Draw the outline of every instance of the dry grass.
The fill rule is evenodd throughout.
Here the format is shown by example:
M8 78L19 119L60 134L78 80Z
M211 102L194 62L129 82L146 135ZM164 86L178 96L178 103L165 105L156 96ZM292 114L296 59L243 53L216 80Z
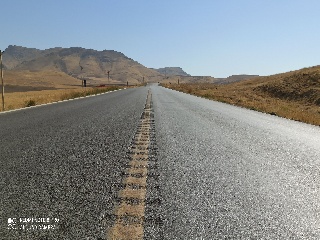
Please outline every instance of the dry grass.
M265 77L260 77L232 84L224 85L204 84L165 84L165 86L180 91L231 104L244 107L255 110L268 113L295 120L320 126L320 67L313 67L291 72Z
M122 88L121 86L116 86L108 85L100 80L91 80L87 81L87 88L83 88L81 85L81 80L72 77L62 72L56 71L29 71L25 70L21 71L8 70L4 72L5 92L5 110L10 110L32 106L47 103L53 102L85 96L109 91ZM2 111L2 101L1 103L0 111ZM96 86L103 86L101 87L94 87Z
M79 97L91 95L99 93L111 91L120 88L116 86L109 86L111 87L97 88L85 88L71 89L53 90L33 91L23 92L5 93L5 110L10 110L32 106L41 104L54 102Z
M20 71L8 70L4 71L4 75L5 85L13 86L26 87L49 88L64 89L68 89L77 88L81 86L81 81L70 76L62 72L54 71L41 71L37 72L25 71Z

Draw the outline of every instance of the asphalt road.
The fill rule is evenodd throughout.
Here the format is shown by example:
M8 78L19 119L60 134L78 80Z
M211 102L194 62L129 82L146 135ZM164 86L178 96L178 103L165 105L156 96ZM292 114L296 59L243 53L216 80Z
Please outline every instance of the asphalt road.
M320 239L320 128L313 126L208 100L158 87L152 87L158 151L160 193L162 201L158 213L163 221L161 239Z
M320 128L200 98L153 85L152 93L155 129L152 145L158 149L150 161L147 190L147 200L145 224L145 239L320 239ZM122 173L128 162L128 150L139 123L149 86L115 92L100 96L30 109L0 115L0 239L93 239L104 238L106 229L112 222L112 213L118 202L117 195L121 187ZM9 217L18 227L33 225L22 221L45 218L58 229L39 230L8 229Z

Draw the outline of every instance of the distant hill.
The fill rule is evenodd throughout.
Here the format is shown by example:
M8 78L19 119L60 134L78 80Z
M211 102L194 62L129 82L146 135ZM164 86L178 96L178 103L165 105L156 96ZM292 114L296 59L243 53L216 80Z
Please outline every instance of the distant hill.
M168 83L172 84L180 82L178 83L214 83L215 79L214 77L208 76L169 76L165 78L164 78L161 83Z
M228 84L242 81L254 78L259 77L259 75L249 75L245 74L239 75L233 75L226 78L216 78L209 76L194 76L186 75L188 76L178 75L171 75L171 76L167 74L168 78L167 76L164 82L163 80L163 83L177 83L179 78L179 83L205 83L224 84Z
M259 75L251 75L244 74L240 75L232 75L226 78L215 78L215 83L220 84L227 84L235 82L237 82L245 80L252 78L259 77Z
M132 84L144 82L160 81L163 77L160 73L152 69L147 68L139 63L129 58L122 53L116 51L110 50L99 51L90 49L86 49L78 47L66 48L55 48L42 50L17 46L10 46L3 52L3 62L7 69L18 71L60 71L79 79L84 79L96 81L101 81L101 83L126 83L127 81ZM109 73L109 81L108 78L108 71Z
M181 67L166 67L164 68L154 69L158 72L166 76L191 76L191 75L186 73Z

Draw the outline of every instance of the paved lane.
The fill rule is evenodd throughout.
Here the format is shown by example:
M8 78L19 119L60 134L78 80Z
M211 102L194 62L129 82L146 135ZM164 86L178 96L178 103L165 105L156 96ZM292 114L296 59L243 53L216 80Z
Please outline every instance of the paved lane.
M107 213L113 212L122 177L123 168L128 161L127 152L139 122L140 117L144 107L147 94L147 87L135 89L129 89L89 98L30 109L0 115L0 225L0 239L43 239L84 239L94 239L105 236L105 225L110 224L103 216ZM27 221L27 218L39 221L43 218L49 218L49 222L42 225L56 225L57 230L7 230L8 224L8 219ZM15 227L23 225L30 227L32 223L19 223ZM41 223L34 223L36 227Z
M157 237L161 239L320 239L320 129L317 127L211 101L155 86L152 88L155 116L157 144L159 149L158 157L160 176L159 182L162 199L161 206L157 212L163 219L162 231L156 236L152 227L147 228L146 233L149 239Z

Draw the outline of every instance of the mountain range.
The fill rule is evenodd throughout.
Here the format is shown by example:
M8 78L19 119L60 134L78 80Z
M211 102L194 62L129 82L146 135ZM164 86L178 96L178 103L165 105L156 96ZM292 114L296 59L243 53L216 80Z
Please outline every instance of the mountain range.
M7 49L3 52L3 61L4 69L14 72L17 72L20 78L27 72L29 76L32 72L51 72L64 73L76 79L87 80L95 85L104 84L136 84L147 82L186 82L190 83L202 82L223 84L226 83L241 81L256 76L252 75L234 75L227 78L216 78L209 76L192 76L184 71L181 67L167 67L156 69L152 68L148 68L120 52L112 50L106 50L100 51L78 47L64 48L58 47L42 50L13 45L9 45ZM14 77L14 73L10 74Z
M79 48L81 47L61 48L60 47L43 50L10 45L3 53L3 63L6 69L17 71L24 71L26 70L31 72L44 71L52 71L63 72L74 78L92 80L100 80L103 82L109 81L109 83L124 83L128 81L132 84L136 84L145 81L151 82L160 80L164 77L158 71L148 68L119 52L111 50L97 51L98 50Z

